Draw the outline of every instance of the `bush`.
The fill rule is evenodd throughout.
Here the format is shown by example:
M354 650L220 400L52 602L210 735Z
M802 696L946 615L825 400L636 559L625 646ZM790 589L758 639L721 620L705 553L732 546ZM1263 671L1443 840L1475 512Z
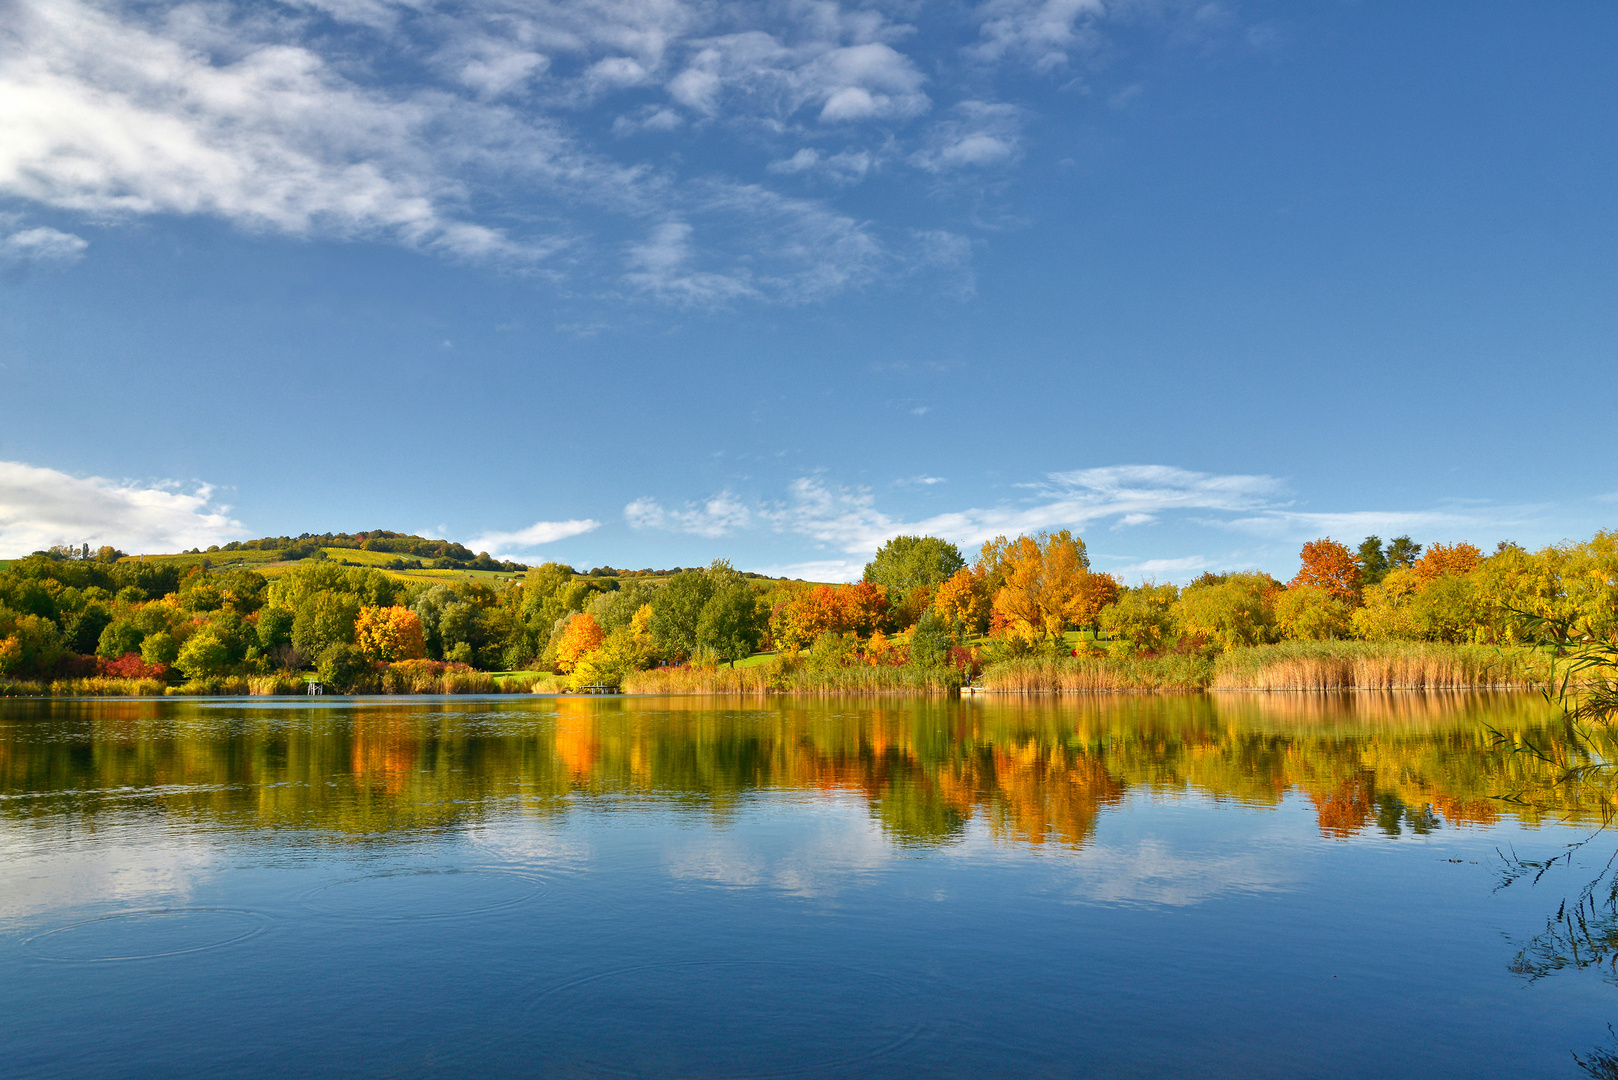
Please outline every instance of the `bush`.
M329 691L337 693L363 693L374 681L371 666L361 651L353 645L339 642L328 646L321 652L317 665L316 679L325 685Z

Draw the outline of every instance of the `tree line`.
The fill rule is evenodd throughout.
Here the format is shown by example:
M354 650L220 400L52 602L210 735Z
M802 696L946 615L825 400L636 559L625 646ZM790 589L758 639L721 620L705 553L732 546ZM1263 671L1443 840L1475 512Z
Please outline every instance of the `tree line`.
M1473 545L1365 538L1355 549L1326 537L1303 545L1297 576L1284 583L1263 572L1207 573L1184 587L1148 582L1130 586L1092 568L1083 539L1061 531L987 541L970 564L955 545L935 537L898 536L883 544L855 584L821 585L742 574L724 560L659 578L583 573L551 561L511 581L413 581L372 568L305 560L272 577L247 567L221 568L129 559L113 549L60 549L17 560L0 573L0 678L21 679L92 676L199 683L229 675L305 672L340 689L374 689L389 666L557 672L577 685L618 684L630 672L660 665L735 665L763 651L812 657L821 666L969 667L1001 657L1099 652L1114 656L1217 652L1282 640L1420 641L1511 645L1522 640L1522 613L1564 620L1589 635L1611 636L1618 627L1618 532L1532 551L1504 542L1488 555ZM398 534L373 534L360 542L392 543Z

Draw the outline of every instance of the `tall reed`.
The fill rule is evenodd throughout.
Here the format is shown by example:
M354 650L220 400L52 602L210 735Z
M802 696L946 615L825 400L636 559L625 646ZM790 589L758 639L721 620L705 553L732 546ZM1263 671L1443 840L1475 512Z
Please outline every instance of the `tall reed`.
M248 676L247 681L247 693L252 696L299 695L306 693L307 685L302 676L288 673L277 673L268 675Z
M1146 690L1200 690L1206 688L1212 675L1213 663L1197 655L1168 654L1155 657L1112 658L1090 657L1034 657L1003 660L987 665L977 685L986 691L1019 694L1080 693Z
M1543 656L1529 649L1475 645L1446 645L1430 643L1287 642L1232 651L1217 658L1211 689L1289 691L1506 689L1532 686L1547 673Z
M735 668L669 667L633 672L624 678L622 689L627 694L751 694L780 693L871 694L902 693L949 693L960 685L959 673L949 668L926 668L909 665L812 665L791 657L778 657L766 663Z
M51 696L71 697L75 696L116 697L163 696L166 690L166 684L157 679L137 679L102 677L87 677L87 678L55 680L49 686L48 691Z

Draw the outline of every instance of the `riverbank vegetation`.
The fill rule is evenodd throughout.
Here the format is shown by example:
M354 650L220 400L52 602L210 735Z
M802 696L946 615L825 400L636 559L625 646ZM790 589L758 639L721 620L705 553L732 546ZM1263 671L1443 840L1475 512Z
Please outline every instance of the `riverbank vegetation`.
M1183 587L1146 581L1132 586L1092 569L1084 541L1065 531L988 541L970 565L955 546L935 537L898 536L881 547L858 583L836 586L745 575L721 559L704 568L658 572L501 564L453 544L385 533L252 540L237 551L276 554L275 568L212 563L227 550L135 559L113 550L57 549L14 561L0 573L0 695L276 694L301 692L310 680L343 693L488 693L621 688L631 693L948 692L964 684L1009 693L1234 689L1440 689L1526 685L1545 676L1546 652L1532 641L1523 616L1558 619L1584 638L1608 640L1618 628L1618 532L1531 552L1507 543L1488 556L1472 545L1367 538L1355 549L1327 538L1303 545L1298 573L1287 583L1260 572L1208 573ZM500 577L418 579L439 567L356 564L312 554L333 549L377 560L445 560Z

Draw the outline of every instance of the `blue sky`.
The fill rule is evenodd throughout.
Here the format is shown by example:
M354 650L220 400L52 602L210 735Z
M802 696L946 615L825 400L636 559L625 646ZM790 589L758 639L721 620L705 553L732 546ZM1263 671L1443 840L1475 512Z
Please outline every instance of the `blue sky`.
M1303 540L1411 533L1418 541L1554 543L1618 524L1618 271L1617 8L1606 5L1111 2L1075 0L841 4L657 0L364 0L183 4L6 0L0 27L0 557L66 541L157 551L269 534L388 528L445 536L521 560L664 567L728 556L745 569L848 578L886 536L926 530L972 547L993 534L1067 527L1085 536L1098 569L1163 580L1246 566L1291 576Z

